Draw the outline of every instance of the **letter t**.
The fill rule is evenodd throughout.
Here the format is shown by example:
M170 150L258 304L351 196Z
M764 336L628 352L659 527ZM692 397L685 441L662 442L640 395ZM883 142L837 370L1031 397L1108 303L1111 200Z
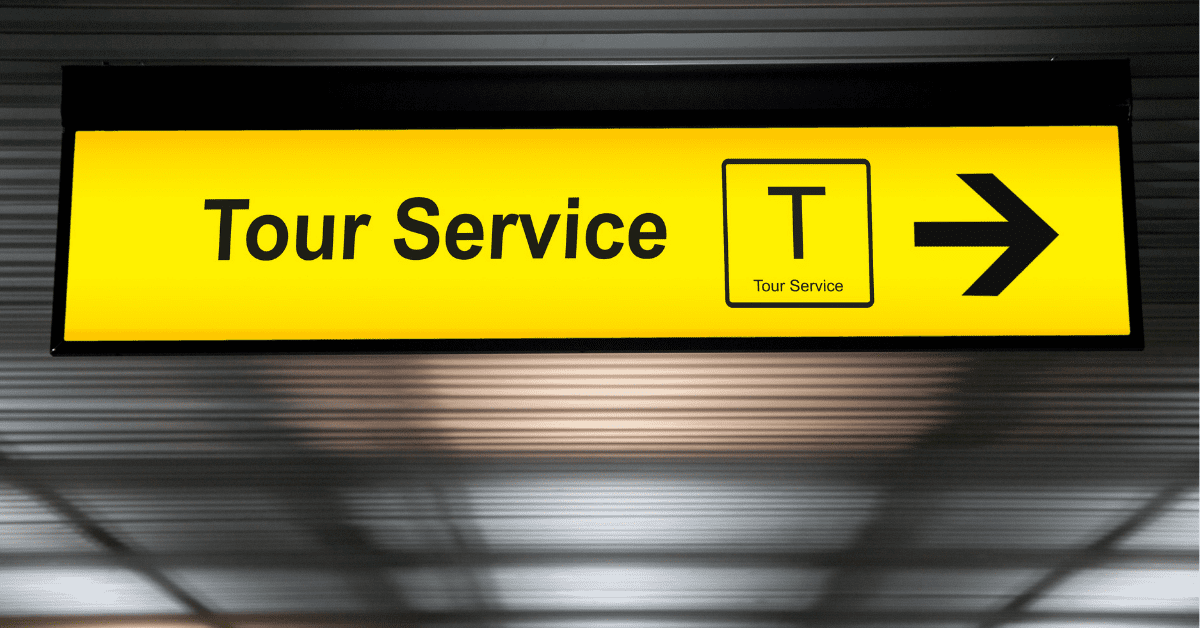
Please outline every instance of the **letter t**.
M245 210L249 208L249 199L206 199L204 210L221 210L218 260L230 260L230 245L232 225L232 210Z
M825 195L825 187L768 187L768 195L787 195L792 197L793 229L793 245L794 259L803 259L802 203L802 197L806 195Z

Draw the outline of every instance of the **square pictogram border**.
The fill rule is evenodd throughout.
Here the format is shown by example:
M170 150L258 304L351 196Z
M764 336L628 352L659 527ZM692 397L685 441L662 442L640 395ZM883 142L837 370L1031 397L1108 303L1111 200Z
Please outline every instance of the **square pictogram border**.
M722 163L723 230L724 256L725 302L729 308L863 308L871 307L874 303L873 266L873 230L871 208L871 178L869 161L865 159L726 159ZM867 192L868 260L869 300L865 302L790 303L786 302L735 302L731 300L729 276L728 209L727 184L727 165L738 165L779 164L832 164L836 165L859 164L866 166Z

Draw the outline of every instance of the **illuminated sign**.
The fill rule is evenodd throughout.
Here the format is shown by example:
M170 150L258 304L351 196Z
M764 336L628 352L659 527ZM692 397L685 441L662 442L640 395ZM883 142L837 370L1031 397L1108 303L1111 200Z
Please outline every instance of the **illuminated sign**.
M857 338L908 349L966 339L1019 340L1124 346L1141 336L1130 271L1132 234L1122 162L1125 139L1118 124L953 126L744 126L234 130L81 129L68 132L69 198L65 198L56 313L56 347L79 351L261 350L762 349L822 347Z

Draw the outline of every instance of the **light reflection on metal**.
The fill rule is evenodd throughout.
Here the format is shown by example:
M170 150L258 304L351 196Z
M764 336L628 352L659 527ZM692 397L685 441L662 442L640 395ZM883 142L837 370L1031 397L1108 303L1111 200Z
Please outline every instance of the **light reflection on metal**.
M961 358L934 356L890 358L851 356L732 356L591 356L579 359L562 356L524 356L422 358L404 366L383 364L369 370L355 364L342 373L342 359L298 358L269 380L291 415L281 422L314 448L346 453L383 455L391 451L492 452L597 455L773 455L822 454L847 450L884 451L903 447L945 415ZM338 367L336 387L320 375Z
M61 614L98 615L117 613L134 614L158 614L185 613L187 609L150 581L131 571L111 568L53 568L24 567L20 568L0 569L0 606L6 615L57 615Z

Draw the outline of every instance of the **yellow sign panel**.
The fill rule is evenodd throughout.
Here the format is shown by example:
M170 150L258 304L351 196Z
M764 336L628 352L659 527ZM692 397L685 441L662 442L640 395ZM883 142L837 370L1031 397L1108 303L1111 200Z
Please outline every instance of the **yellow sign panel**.
M256 131L76 131L63 339L73 341L1020 336L1120 336L1132 333L1117 127L1073 127Z

